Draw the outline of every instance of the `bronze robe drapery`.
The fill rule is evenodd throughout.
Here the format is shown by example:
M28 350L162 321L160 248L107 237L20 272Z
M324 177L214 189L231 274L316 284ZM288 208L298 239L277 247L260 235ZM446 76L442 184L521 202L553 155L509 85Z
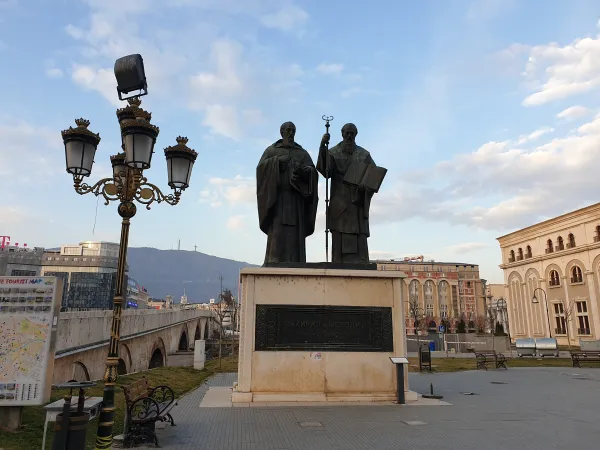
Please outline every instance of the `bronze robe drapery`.
M369 152L360 146L356 146L352 152L344 152L342 142L329 149L329 172L331 183L329 214L329 227L332 233L332 263L369 263L369 256L367 239L370 235L369 224L369 212L371 200L374 192L367 189L362 189L343 182L346 172L354 160L368 164L376 165ZM326 173L326 155L325 151L320 151L316 169L325 177Z
M260 228L268 236L265 259L266 263L306 262L306 253L305 238L314 232L318 199L318 176L310 155L298 144L284 145L283 140L279 140L265 150L256 170L258 211ZM279 160L284 156L290 156L290 162L281 169ZM306 174L296 169L302 166L307 166L311 169ZM297 180L291 179L296 172Z

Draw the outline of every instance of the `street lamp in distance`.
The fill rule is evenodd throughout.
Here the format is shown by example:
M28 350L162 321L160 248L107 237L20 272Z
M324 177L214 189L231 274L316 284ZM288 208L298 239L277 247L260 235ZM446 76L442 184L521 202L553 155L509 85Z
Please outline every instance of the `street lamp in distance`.
M538 304L540 303L538 297L537 299L536 293L538 290L542 292L544 294L545 306L546 311L549 336L551 338L552 336L550 322L549 311L548 307L547 294L545 290L541 288L537 288L535 289L534 290L532 300L532 304Z

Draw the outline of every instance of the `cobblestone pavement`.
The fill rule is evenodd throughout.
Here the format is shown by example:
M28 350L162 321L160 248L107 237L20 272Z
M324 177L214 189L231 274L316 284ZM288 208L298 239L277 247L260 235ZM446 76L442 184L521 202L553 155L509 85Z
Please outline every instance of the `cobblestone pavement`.
M572 450L597 448L600 437L599 417L600 394L600 370L591 368L580 369L562 368L515 368L509 370L410 375L411 390L424 393L429 391L429 384L433 382L435 394L441 394L452 406L345 406L230 408L200 408L199 404L209 386L232 386L236 374L219 374L180 401L173 413L177 426L156 430L163 449L257 450L270 449L373 449L465 449L509 449L530 450L568 449Z

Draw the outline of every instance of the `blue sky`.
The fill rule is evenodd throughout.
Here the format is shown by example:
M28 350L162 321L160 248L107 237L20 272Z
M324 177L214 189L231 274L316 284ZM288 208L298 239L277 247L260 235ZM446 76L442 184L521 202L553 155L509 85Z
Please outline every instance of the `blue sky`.
M105 206L89 195L78 197L64 168L64 152L59 132L85 116L102 138L90 182L110 173L109 156L119 150L119 130L114 109L119 106L112 69L116 58L133 53L143 54L150 91L143 104L161 130L148 179L166 189L166 166L161 150L183 134L199 154L190 185L178 206L155 205L150 212L140 209L131 226L130 245L171 249L180 238L182 248L255 263L263 261L266 238L260 231L255 206L255 166L265 147L277 139L280 123L291 119L297 126L297 141L314 155L324 129L321 115L333 114L332 141L339 141L341 125L351 121L359 127L357 142L371 152L375 161L389 170L384 186L372 204L371 257L398 257L421 254L439 261L463 261L481 265L481 277L501 283L500 252L495 237L532 223L598 201L600 182L593 169L600 155L598 106L600 79L600 4L596 1L481 0L356 2L304 0L0 0L0 145L3 200L0 231L16 242L48 247L90 239L118 241L120 227L115 205ZM324 260L323 182L316 234L308 239L308 260Z

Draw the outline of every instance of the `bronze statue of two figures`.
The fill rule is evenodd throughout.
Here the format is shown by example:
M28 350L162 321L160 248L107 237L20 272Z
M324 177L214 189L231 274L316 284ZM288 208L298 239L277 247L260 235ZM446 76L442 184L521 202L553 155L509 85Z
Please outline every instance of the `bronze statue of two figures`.
M306 263L306 250L305 239L314 233L317 211L319 173L331 182L330 204L326 206L326 238L328 247L328 231L332 234L331 259L333 266L341 265L364 266L369 265L368 239L369 235L369 210L372 197L379 190L387 169L376 166L369 152L356 144L357 127L350 122L342 127L342 142L328 149L330 135L327 131L321 141L316 167L308 152L294 141L296 129L292 121L282 124L280 131L282 138L267 148L259 161L256 172L258 212L261 230L268 236L264 266L300 266Z

